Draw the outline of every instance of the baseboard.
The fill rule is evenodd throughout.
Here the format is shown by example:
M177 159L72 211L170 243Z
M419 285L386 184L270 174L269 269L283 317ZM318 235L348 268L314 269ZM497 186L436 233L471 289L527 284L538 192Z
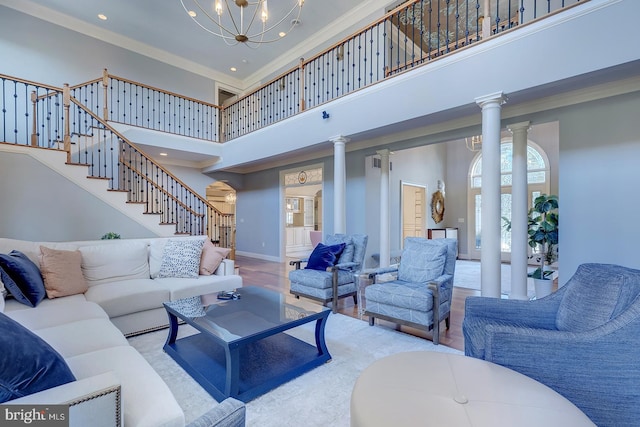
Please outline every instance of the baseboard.
M267 261L278 262L284 262L283 260L278 257L272 256L256 253L241 251L236 250L235 254L238 255Z

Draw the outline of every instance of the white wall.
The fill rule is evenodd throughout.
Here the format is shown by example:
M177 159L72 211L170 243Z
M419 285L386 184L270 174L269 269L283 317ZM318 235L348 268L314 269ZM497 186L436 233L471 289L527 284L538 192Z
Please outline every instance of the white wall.
M44 241L96 240L108 232L116 232L123 238L133 238L156 237L150 231L62 176L25 154L3 152L0 156L0 170L3 174L0 183L0 236L25 240Z

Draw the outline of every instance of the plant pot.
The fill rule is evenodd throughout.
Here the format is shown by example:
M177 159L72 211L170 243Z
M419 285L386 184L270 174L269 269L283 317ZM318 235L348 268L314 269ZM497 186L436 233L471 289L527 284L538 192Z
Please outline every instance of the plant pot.
M539 299L551 294L552 290L553 280L543 279L533 279L535 289L536 299Z

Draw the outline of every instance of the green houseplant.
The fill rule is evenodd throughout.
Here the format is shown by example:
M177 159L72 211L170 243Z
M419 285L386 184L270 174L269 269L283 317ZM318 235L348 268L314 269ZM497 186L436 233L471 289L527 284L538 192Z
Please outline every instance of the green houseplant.
M101 240L120 239L121 237L118 233L112 232L108 232L101 237Z
M529 246L535 250L540 260L540 266L530 275L535 279L547 279L553 272L545 270L545 265L550 264L554 261L557 254L557 249L559 233L558 197L554 195L550 195L542 194L535 199L533 207L529 210L528 227L528 240Z

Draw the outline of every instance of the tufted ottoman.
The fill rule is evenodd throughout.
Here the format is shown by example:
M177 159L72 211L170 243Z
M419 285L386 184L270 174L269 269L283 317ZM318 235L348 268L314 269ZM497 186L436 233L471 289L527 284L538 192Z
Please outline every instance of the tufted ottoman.
M481 360L461 355L426 351L400 353L380 359L364 370L356 382L351 397L351 427L397 426L440 426L507 427L596 426L575 405L548 387L526 376L501 366Z

